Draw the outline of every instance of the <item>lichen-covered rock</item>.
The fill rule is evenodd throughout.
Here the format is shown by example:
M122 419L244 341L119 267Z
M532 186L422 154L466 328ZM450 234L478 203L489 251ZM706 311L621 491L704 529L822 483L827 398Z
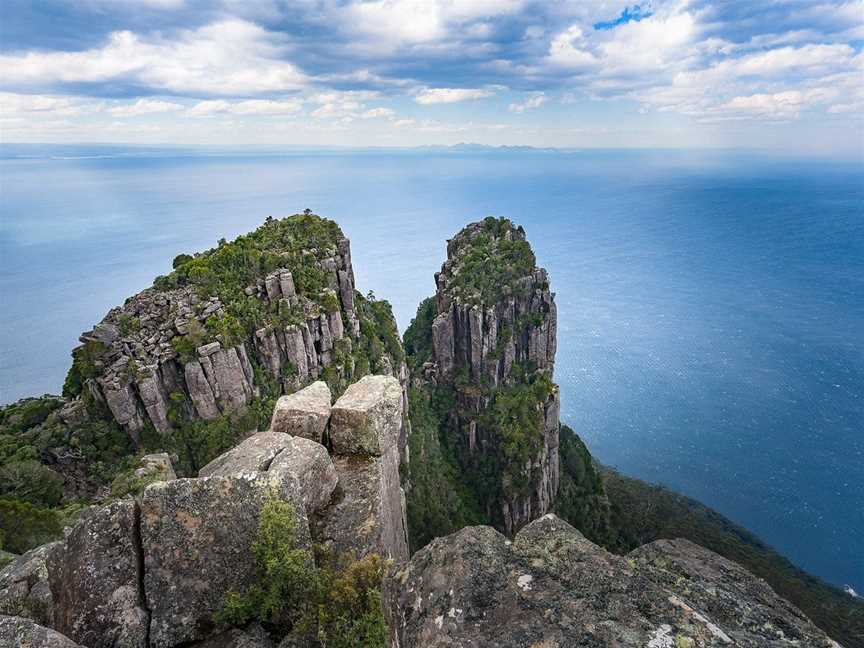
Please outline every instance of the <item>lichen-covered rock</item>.
M247 472L262 472L267 470L274 458L291 443L290 435L279 432L266 431L254 434L249 437L229 451L216 458L200 469L199 477L218 476L232 476Z
M54 603L53 628L77 642L90 648L146 648L149 618L140 588L140 550L137 503L129 498L89 511L69 531L59 548L48 555L47 568Z
M233 628L196 644L194 648L273 648L274 644L265 630L258 624L252 624L244 629Z
M276 403L270 425L270 429L275 432L280 432L312 440L318 443L322 443L331 413L331 402L332 398L330 390L326 383L322 381L316 381L310 385L292 394L280 397Z
M374 552L399 564L408 559L407 531L404 497L399 481L399 459L397 449L393 446L380 457L358 455L336 456L333 461L339 480L329 506L312 519L312 530L315 541L328 547L336 555L350 553L359 558Z
M709 609L698 595L692 599L689 579L659 579L647 555L645 564L610 554L550 513L524 527L511 542L490 527L469 527L447 537L437 539L416 553L397 577L394 605L399 645L403 648L450 646L494 647L503 646L654 648L749 646L780 648L837 646L811 623L796 636L780 638L776 629L800 620L800 613L775 597L755 600L741 584L758 580L739 567L735 577L740 609L746 616L751 607L765 605L767 624L742 626L740 622ZM687 559L710 570L724 571L726 560L702 549L695 553L687 552ZM715 581L721 602L724 597L722 578Z
M18 557L0 572L0 614L12 616L27 617L42 625L50 626L53 622L54 614L54 601L48 580L48 571L47 564L49 556L61 546L62 542L54 542L34 549Z
M390 448L397 444L402 427L403 395L399 382L394 376L366 376L348 387L345 392L333 405L330 422L330 438L334 453L339 455L356 454L382 455Z
M327 506L338 483L338 476L326 448L312 440L300 437L292 437L290 442L273 460L267 470L268 474L279 479L286 473L296 477L308 515L320 511Z
M290 474L275 478L263 473L246 473L234 477L216 476L157 483L147 488L141 499L141 534L144 559L144 590L151 615L150 648L167 648L182 643L205 639L217 630L213 615L223 606L225 596L230 590L242 591L254 582L255 567L250 548L256 539L261 510L270 497L277 497L293 505L297 521L299 546L308 548L310 544L308 524L299 486Z
M702 614L710 619L730 637L735 646L837 646L827 639L800 610L776 594L765 581L755 577L741 566L685 539L668 540L664 539L639 547L629 554L639 572L660 585L676 593L672 602L695 615Z
M40 625L29 619L20 617L0 615L0 645L4 648L85 648L50 628Z

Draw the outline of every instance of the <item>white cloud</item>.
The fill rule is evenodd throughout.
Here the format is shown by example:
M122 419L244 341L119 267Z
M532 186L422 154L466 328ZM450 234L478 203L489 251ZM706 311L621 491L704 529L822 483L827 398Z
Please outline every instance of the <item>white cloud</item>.
M139 99L135 103L113 106L107 110L113 115L120 117L131 117L147 114L177 112L185 107L182 104L160 100L146 99Z
M374 0L365 2L355 2L342 7L334 18L346 30L369 39L369 44L376 49L386 50L405 45L425 44L453 36L453 28L487 18L514 13L525 4L523 0Z
M374 119L378 118L389 119L393 119L396 114L394 110L388 108L378 107L366 111L360 116L364 119Z
M510 112L519 113L523 113L529 110L538 108L547 102L547 98L543 92L538 92L532 94L522 102L509 104L508 109Z
M302 109L303 101L299 99L289 99L285 100L251 100L232 102L224 100L211 100L201 101L187 111L189 116L207 116L217 114L248 115L282 115L296 113Z
M0 76L7 85L49 85L58 83L129 82L180 94L243 95L294 90L306 84L306 77L294 66L280 58L286 52L280 38L252 23L241 20L226 20L183 32L178 40L168 41L160 38L145 40L130 31L113 32L104 47L74 52L33 52L0 56Z
M91 112L97 112L102 110L102 103L82 100L77 98L49 95L39 95L8 93L0 93L0 114L5 118L28 116L49 116L53 118L76 116Z
M493 95L494 91L490 89L474 88L427 88L420 91L415 97L415 101L420 104L426 105L433 104L452 103L483 98Z

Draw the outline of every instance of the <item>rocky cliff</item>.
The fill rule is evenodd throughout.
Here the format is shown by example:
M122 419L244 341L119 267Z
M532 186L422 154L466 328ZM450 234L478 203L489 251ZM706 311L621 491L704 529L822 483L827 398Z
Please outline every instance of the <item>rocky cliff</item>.
M386 302L371 303L356 291L349 241L334 222L307 213L279 220L270 219L258 230L196 256L180 255L174 260L175 271L111 311L91 331L82 334L63 394L81 399L90 410L115 421L141 446L142 436L169 435L184 424L228 417L251 430L263 422L254 417L238 418L249 410L263 411L266 418L274 398L321 378L337 393L365 373L390 373L407 385L407 370L393 316ZM407 426L399 439L404 461L407 438Z
M486 481L475 488L490 520L508 535L551 509L559 485L559 391L552 381L557 340L557 313L546 270L538 268L523 229L506 220L489 218L467 226L447 243L447 259L437 275L428 357L416 357L414 363L418 381L432 386L452 388L456 401L448 423L465 472L481 474Z
M326 383L318 382L278 405L273 420L280 429L300 430L312 418L335 440L332 455L317 441L276 430L258 433L204 467L197 478L159 480L147 487L139 497L128 497L90 511L67 532L64 539L27 553L0 572L0 615L0 646L80 646L88 648L168 648L181 645L265 647L293 632L286 646L303 639L291 625L267 616L265 624L234 628L220 616L232 593L254 589L261 576L256 560L266 508L274 499L291 509L295 550L305 551L310 563L306 570L323 568L318 555L350 557L351 561L374 555L398 565L408 560L403 493L399 485L398 440L402 425L402 390L395 377L368 376L351 385L332 407ZM312 553L312 543L326 553Z

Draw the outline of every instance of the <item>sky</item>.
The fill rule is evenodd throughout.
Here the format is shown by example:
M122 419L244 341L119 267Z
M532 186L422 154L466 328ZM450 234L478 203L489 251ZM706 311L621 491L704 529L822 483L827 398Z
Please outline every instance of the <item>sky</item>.
M754 148L864 158L864 0L654 0L637 4L607 0L337 0L2 0L0 7L0 142L80 142L239 146L417 146L474 142L483 144L582 147Z

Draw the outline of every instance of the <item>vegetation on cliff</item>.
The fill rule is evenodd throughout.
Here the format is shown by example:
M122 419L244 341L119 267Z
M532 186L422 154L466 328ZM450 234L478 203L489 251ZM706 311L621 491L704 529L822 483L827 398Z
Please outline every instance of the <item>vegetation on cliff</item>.
M139 433L131 434L116 422L93 381L108 372L110 347L98 339L88 339L73 351L73 360L63 388L64 399L53 396L31 399L0 408L0 533L6 531L5 547L20 553L56 536L73 513L85 505L141 488L132 476L137 453L165 451L172 455L179 476L194 476L201 467L236 444L251 431L268 427L276 400L287 390L303 386L294 363L284 361L280 375L273 375L255 353L248 353L254 391L244 406L203 421L183 384L166 389L168 432L156 430L148 419ZM128 362L128 379L135 381L141 371L138 347L148 347L148 330L171 332L170 344L179 364L173 373L183 376L183 363L198 357L197 348L218 340L224 349L241 343L254 350L255 332L265 327L282 328L316 317L334 314L348 332L355 317L358 331L333 340L327 362L318 373L336 397L363 375L396 371L405 357L389 302L354 291L349 309L343 301L344 295L333 287L333 258L339 254L350 263L346 239L336 223L307 212L282 219L268 218L261 227L230 242L223 240L214 248L200 254L176 256L172 273L156 279L153 290L142 293L150 301L166 291L191 291L200 306L215 298L221 306L203 320L172 311L156 323L131 314L131 304L141 296L130 297L123 306L109 313L106 321L134 353ZM260 285L268 272L289 268L297 298L269 300L249 288ZM170 328L176 319L185 323L182 329Z
M287 634L292 642L308 646L326 646L332 648L350 648L355 646L384 647L386 643L386 629L381 598L381 586L385 565L377 554L371 554L359 560L336 561L320 552L316 560L311 551L297 547L297 524L292 505L273 496L265 505L260 516L258 535L252 547L258 578L256 583L245 592L229 591L218 620L228 626L243 626L252 620L260 621L277 634Z

